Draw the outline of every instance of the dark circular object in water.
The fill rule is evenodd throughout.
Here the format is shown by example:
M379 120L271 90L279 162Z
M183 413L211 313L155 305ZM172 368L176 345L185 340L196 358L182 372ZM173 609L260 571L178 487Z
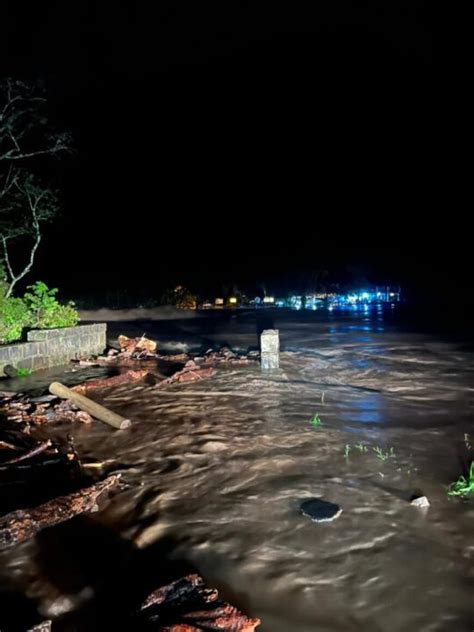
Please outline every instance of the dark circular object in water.
M301 503L300 508L301 513L316 522L322 522L331 521L338 517L341 514L342 510L338 505L318 498L312 498Z

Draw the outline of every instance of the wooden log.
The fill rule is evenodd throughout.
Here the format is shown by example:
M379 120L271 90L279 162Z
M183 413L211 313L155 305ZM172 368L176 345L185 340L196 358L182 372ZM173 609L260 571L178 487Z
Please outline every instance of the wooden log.
M0 518L0 549L16 544L32 537L44 528L53 526L70 519L79 514L96 510L98 496L117 484L119 480L119 475L112 475L103 481L91 486L70 494L56 498L34 508L14 511Z
M131 421L109 410L103 406L78 393L73 391L59 382L52 382L49 387L49 391L53 394L61 398L71 400L74 405L101 421L117 429L125 429L131 426Z

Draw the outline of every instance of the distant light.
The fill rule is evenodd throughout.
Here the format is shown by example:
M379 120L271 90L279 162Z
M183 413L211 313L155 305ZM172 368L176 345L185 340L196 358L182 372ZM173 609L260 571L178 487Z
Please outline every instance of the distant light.
M369 293L367 292L362 292L360 296L362 300L368 300L370 297Z
M263 302L269 304L273 304L275 301L274 297L270 296L266 296L263 298Z
M396 294L392 292L388 295L390 295L390 297L394 297L395 295Z
M237 304L237 298L235 297L230 297L229 299L229 303L232 304Z
M224 299L222 298L216 298L215 301L215 305L223 305L224 303Z

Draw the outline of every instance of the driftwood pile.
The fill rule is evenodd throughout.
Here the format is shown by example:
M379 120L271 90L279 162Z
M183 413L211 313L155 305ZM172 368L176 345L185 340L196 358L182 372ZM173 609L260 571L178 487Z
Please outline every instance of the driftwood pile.
M218 350L209 349L201 356L184 353L174 354L161 354L157 352L158 343L148 339L144 336L133 338L121 335L117 338L120 350L111 348L105 356L100 356L94 360L78 360L80 365L88 366L92 364L101 365L136 366L133 361L138 360L145 361L155 359L162 361L181 363L185 364L191 360L200 365L210 366L214 365L227 364L244 365L259 360L259 352L253 350L247 354L237 354L227 347L223 347Z
M148 355L152 355L156 353L157 346L156 342L146 338L145 334L139 338L128 338L127 336L121 335L118 337L118 341L121 351L131 355L136 354L139 356L145 357Z
M28 433L31 426L40 426L52 422L69 422L92 423L92 418L88 413L81 411L69 400L62 400L58 397L51 394L38 397L29 397L21 393L0 393L0 416L3 415L8 421L21 424L24 433Z

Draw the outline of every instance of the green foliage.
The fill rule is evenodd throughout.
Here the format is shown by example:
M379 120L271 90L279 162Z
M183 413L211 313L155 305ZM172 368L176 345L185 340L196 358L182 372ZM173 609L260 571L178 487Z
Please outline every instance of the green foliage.
M350 444L346 444L345 447L344 452L344 456L346 459L350 456L349 455L351 448Z
M28 287L30 291L25 294L24 300L31 314L31 327L40 329L68 327L76 325L79 319L74 303L70 302L66 305L62 305L57 301L56 296L58 290L55 288L48 288L46 284L42 282L38 282Z
M26 293L23 298L5 297L5 287L2 283L2 271L0 265L0 344L7 344L21 339L24 329L28 327L42 329L75 326L79 320L77 311L73 302L63 305L56 300L57 289L50 289L41 281L27 288L32 291Z
M17 377L26 377L32 374L32 369L19 367L16 370Z
M315 414L310 421L310 424L316 427L318 427L322 425L321 419L320 418L318 414Z
M29 326L31 318L30 313L24 301L20 298L5 298L0 295L0 344L6 344L21 339L24 328Z
M389 451L385 452L379 446L372 448L375 453L378 459L382 460L380 461L384 461L386 460L390 457L394 457L395 456L394 451L392 446Z
M462 476L456 481L452 483L449 487L447 492L449 496L467 496L474 493L474 461L472 461L469 470L468 477Z

